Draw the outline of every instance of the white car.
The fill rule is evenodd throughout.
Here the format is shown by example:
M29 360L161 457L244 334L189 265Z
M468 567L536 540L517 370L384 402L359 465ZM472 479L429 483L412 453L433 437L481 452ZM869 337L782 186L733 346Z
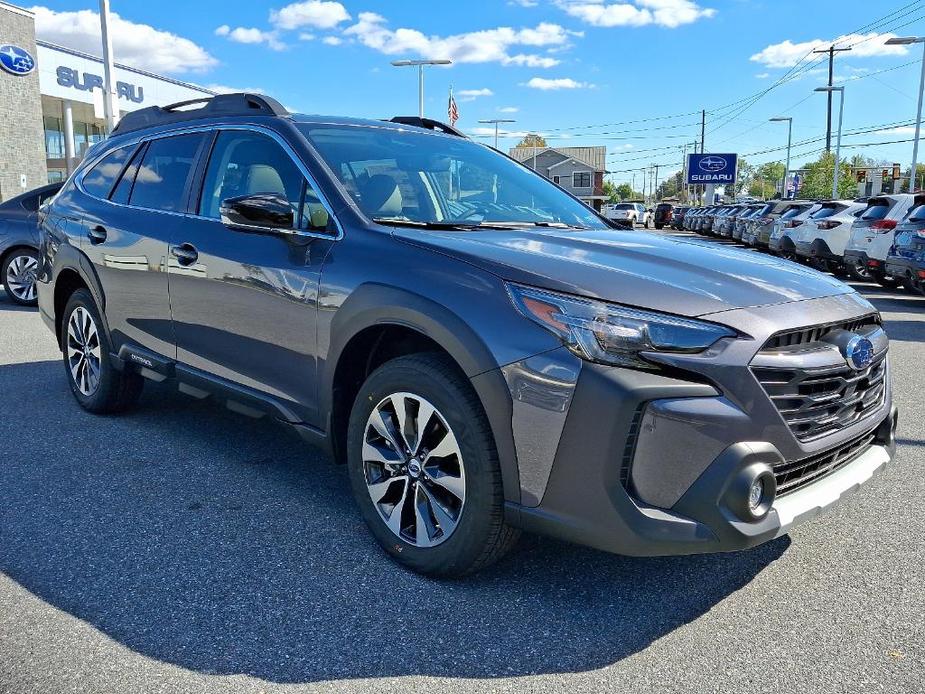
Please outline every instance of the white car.
M794 236L801 225L822 207L822 203L797 203L777 219L773 225L769 241L769 249L772 253L791 260L797 260Z
M894 231L897 225L907 214L913 205L914 198L913 194L891 194L872 197L867 201L866 208L853 224L848 242L844 253L843 262L849 273L857 280L872 280L885 287L894 288L898 285L898 281L885 273L885 262L894 238Z
M842 262L851 232L852 225L867 207L866 203L847 200L826 202L801 225L794 228L791 237L794 243L797 256L819 269L841 274L845 270Z
M634 226L638 224L643 226L648 229L652 225L653 217L651 212L642 203L619 203L617 204L609 205L605 208L604 213L605 217L614 221L632 223Z

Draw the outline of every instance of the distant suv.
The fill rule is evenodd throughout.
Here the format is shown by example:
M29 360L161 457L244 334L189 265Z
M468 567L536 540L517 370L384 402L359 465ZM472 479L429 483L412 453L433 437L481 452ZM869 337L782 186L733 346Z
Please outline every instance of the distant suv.
M641 203L619 203L610 206L605 213L608 218L614 221L623 222L631 226L637 225L641 225L648 229L650 225L652 218L651 212Z
M95 146L45 212L38 289L40 312L61 345L65 375L78 404L94 414L123 411L135 402L146 379L170 383L195 398L213 398L239 413L275 418L344 461L360 512L376 540L397 561L425 574L459 576L503 556L522 528L633 556L745 549L779 536L864 483L892 458L896 420L889 379L888 341L875 308L839 280L779 260L670 237L617 230L582 202L527 167L438 123L417 117L390 122L292 115L269 97L235 94L215 97L200 107L151 107L126 114L110 138Z
M843 263L853 277L859 280L871 279L885 287L891 288L896 287L900 280L887 273L885 264L889 250L893 245L895 230L899 222L903 220L913 205L914 198L913 194L892 194L872 197L868 199L866 208L852 225L850 236L845 250Z
M908 289L915 290L925 294L925 194L916 194L911 209L895 229L895 237L886 260L886 274L902 282Z
M38 246L39 242L38 209L59 191L62 183L54 183L37 188L0 203L0 283L4 286L8 298L15 303L26 306L36 306L36 296L35 280L38 267Z
M671 226L673 217L673 205L670 203L660 203L655 207L653 221L655 228L659 230L666 226Z

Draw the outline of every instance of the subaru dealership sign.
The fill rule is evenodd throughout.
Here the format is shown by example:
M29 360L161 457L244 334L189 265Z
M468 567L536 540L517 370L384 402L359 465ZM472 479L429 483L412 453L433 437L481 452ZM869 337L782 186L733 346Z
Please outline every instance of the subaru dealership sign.
M737 154L692 154L688 155L687 184L698 185L732 185L736 182L737 162Z

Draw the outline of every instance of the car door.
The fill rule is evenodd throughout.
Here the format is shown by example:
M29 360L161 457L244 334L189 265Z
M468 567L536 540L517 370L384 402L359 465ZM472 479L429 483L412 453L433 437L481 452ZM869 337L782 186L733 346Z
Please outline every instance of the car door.
M209 375L268 394L283 402L304 421L316 424L316 315L321 265L335 238L335 222L316 193L306 168L279 136L258 129L229 127L215 132L210 154L201 174L198 199L192 202L194 214L187 218L171 249L169 284L178 362ZM220 211L226 199L263 194L283 195L294 208L297 228L285 232L225 225Z
M105 313L116 352L125 344L137 345L172 359L176 353L170 317L166 265L169 242L182 218L188 195L188 182L198 150L204 140L204 134L196 133L166 137L120 148L103 157L81 180L81 187L89 196L82 214L84 228L81 249L92 263L104 293Z

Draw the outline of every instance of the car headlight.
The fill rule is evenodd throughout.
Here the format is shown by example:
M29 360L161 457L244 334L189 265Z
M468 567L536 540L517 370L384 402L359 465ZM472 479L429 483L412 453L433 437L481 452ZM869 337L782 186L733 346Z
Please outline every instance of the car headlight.
M581 358L610 365L650 369L658 367L643 358L644 352L696 353L704 351L722 338L735 337L736 333L724 326L671 315L639 310L599 301L508 283L507 288L515 306L519 312L561 338L572 351Z

